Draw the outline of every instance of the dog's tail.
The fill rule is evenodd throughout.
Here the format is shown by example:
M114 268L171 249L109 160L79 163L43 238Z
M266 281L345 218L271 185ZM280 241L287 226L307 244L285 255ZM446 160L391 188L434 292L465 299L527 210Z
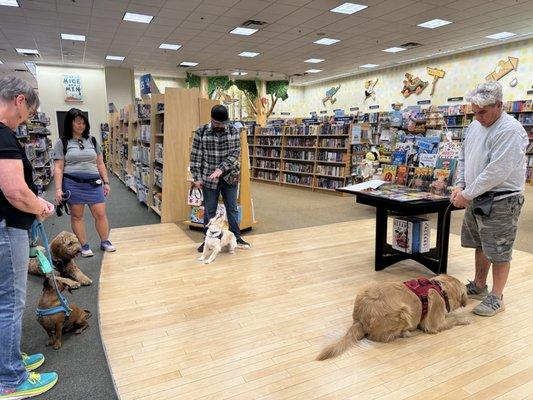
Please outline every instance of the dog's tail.
M356 321L348 330L345 335L336 342L329 345L319 354L316 360L320 361L339 356L340 355L353 345L354 345L356 341L361 340L365 335L362 325L359 321Z

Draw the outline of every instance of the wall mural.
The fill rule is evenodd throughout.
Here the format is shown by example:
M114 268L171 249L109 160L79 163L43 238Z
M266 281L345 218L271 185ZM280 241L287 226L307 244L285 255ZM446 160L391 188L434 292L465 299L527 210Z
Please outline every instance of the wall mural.
M325 96L322 100L322 103L325 107L325 103L329 101L332 106L337 100L334 96L338 91L340 89L341 85L340 84L336 87L332 87L328 90L326 92L326 98Z
M419 94L430 84L426 81L422 81L419 77L415 77L409 73L405 73L405 78L407 78L403 81L404 87L403 85L402 93L405 98L409 97L413 93Z
M488 75L484 78L488 81L497 81L512 71L517 71L518 68L519 58L507 56L507 61L503 60L499 60L494 70Z
M375 81L371 80L367 80L365 83L365 88L364 92L365 98L363 102L366 102L370 97L374 102L376 99L376 94L374 89L376 85L378 82L379 78L375 78L377 79Z

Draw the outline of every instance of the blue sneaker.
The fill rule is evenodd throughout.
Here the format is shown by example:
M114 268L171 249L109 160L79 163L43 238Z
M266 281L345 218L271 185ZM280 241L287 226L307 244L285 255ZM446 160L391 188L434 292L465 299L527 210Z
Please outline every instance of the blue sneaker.
M82 257L91 257L94 255L91 249L90 250L90 245L87 243L82 245L81 252Z
M34 370L38 368L44 363L45 359L43 354L39 353L32 355L27 355L26 353L22 353L23 363L24 366L28 372L34 371Z
M39 374L34 372L31 372L28 378L24 382L14 389L6 389L0 390L0 400L19 400L40 395L51 389L58 381L58 376L56 372Z
M101 242L101 247L100 245L101 250L105 251L106 252L115 252L116 250L116 249L109 240L105 240Z

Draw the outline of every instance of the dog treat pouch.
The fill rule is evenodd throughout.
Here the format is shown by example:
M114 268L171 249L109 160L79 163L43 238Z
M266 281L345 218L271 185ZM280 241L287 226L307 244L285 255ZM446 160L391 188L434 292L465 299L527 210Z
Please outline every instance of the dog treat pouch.
M477 215L486 216L490 216L491 211L492 209L493 201L495 193L493 192L488 192L484 194L477 197L473 199L472 204L473 213Z

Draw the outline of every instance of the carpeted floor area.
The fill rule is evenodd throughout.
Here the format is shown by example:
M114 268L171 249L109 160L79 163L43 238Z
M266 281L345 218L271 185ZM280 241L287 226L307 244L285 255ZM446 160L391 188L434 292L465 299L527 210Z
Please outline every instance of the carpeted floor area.
M63 341L63 347L56 351L47 346L47 335L35 318L35 309L41 294L43 278L29 275L28 281L26 309L23 322L23 333L22 350L28 353L43 352L46 358L45 364L36 371L56 371L59 375L59 382L53 389L38 399L55 400L110 400L117 399L112 379L110 375L99 332L97 306L99 277L102 257L102 253L99 249L99 238L94 228L92 216L87 208L86 215L88 239L95 254L93 258L80 258L76 260L80 268L94 281L93 285L78 289L67 295L70 301L82 308L92 311L92 316L89 322L90 328L80 335L66 334ZM114 176L111 180L112 191L108 201L108 217L112 228L160 223L159 217L138 203L134 193L128 189ZM55 216L48 219L45 224L48 235L51 239L64 230L71 231L69 216ZM53 195L53 185L51 185L46 197L50 199Z

